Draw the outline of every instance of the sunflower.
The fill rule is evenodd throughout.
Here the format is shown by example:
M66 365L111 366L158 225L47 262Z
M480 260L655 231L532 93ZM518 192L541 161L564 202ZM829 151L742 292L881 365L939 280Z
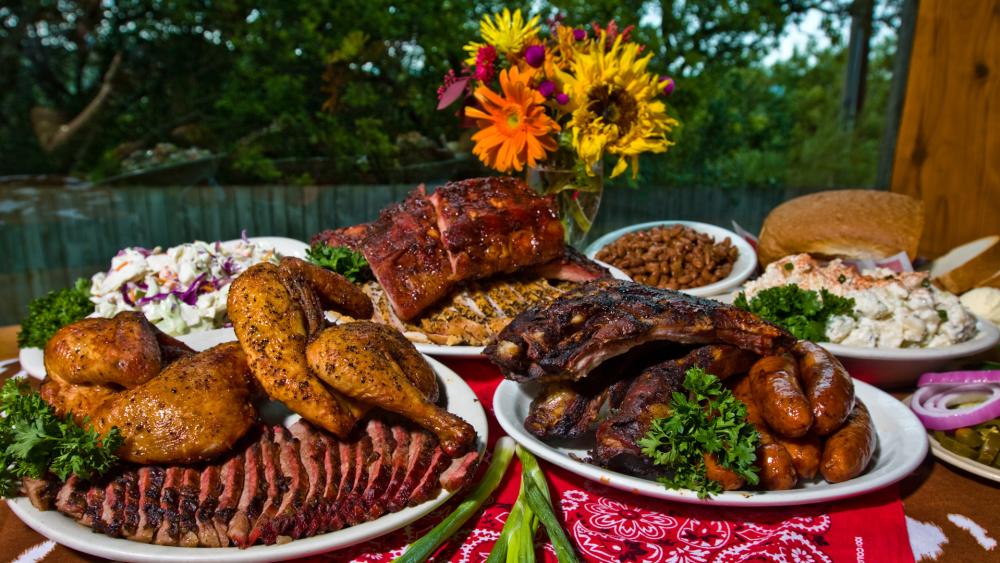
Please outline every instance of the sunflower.
M475 119L480 130L471 139L476 143L472 151L485 164L501 172L513 170L521 171L525 165L534 166L550 152L556 150L557 144L551 133L559 131L559 125L545 113L544 96L529 86L534 72L519 70L516 66L500 72L500 81L503 97L481 84L473 94L483 109L472 107L466 108L466 116Z
M540 29L538 15L525 22L519 8L512 14L506 7L502 12L491 17L487 15L480 21L480 34L485 43L496 48L499 53L508 57L517 56L536 37ZM463 48L469 55L466 61L471 67L474 63L479 50L485 44L477 42L471 42Z
M592 171L605 152L619 156L610 177L619 176L631 164L634 177L638 172L638 156L644 152L663 153L672 143L666 136L678 122L667 116L665 103L655 99L659 91L659 76L646 71L652 54L639 58L640 45L633 43L624 43L619 35L610 48L605 50L606 36L602 32L600 38L584 43L574 55L568 72L560 73L565 91L569 95L572 114L568 126L572 133L573 146L579 156L587 165L588 172Z

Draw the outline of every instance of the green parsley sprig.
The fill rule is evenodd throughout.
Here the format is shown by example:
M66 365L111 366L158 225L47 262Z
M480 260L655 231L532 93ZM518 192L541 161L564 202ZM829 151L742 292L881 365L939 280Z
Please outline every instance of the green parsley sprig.
M819 291L805 290L793 284L761 290L748 301L745 294L741 292L733 302L736 307L746 310L783 327L799 339L821 342L827 340L825 335L827 322L831 316L844 315L855 316L855 302L853 298L840 297L824 289Z
M8 497L17 493L20 478L25 476L39 478L49 472L64 480L73 474L85 479L105 473L118 462L114 452L122 445L122 437L116 427L103 437L89 426L86 419L82 428L69 417L60 418L40 396L19 380L8 379L0 389L0 410L4 415L0 420L0 497Z
M322 242L316 242L308 249L306 254L309 261L316 265L338 273L355 283L365 281L371 278L371 273L368 262L362 254L342 246L331 246Z
M86 279L78 279L73 287L52 292L31 301L28 306L28 315L22 321L17 337L18 347L30 347L43 348L54 333L61 328L85 317L94 311L94 305L90 300L91 281Z
M759 482L755 463L759 436L752 424L746 421L746 408L717 377L699 368L692 368L686 372L683 390L673 392L671 400L671 416L654 419L648 432L639 442L643 454L651 458L656 465L663 466L667 473L658 479L669 489L693 489L702 498L722 492L720 484L707 478L704 454L712 454L720 465L737 473L751 486Z

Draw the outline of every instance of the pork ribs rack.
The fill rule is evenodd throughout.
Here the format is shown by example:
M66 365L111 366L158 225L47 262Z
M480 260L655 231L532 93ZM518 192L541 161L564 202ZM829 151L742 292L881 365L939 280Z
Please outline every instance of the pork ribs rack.
M510 177L486 177L447 183L428 194L423 186L416 188L401 202L382 210L375 222L319 233L312 242L322 241L332 246L346 246L364 254L398 317L405 321L413 319L463 281L488 278L551 262L548 273L590 279L604 275L600 270L581 263L580 256L566 254L563 229L553 198L537 196L522 180Z
M786 331L743 310L714 301L626 281L610 279L589 282L572 289L553 301L528 309L514 319L484 351L508 379L527 381L579 380L605 361L649 342L669 342L686 345L721 343L762 355L790 349L796 340Z

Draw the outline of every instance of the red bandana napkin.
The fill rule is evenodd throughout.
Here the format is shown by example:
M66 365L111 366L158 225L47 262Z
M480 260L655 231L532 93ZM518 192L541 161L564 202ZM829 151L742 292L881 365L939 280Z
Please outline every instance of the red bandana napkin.
M833 503L782 508L748 509L691 505L643 497L605 487L541 461L560 509L565 527L583 560L608 562L641 561L688 563L762 561L789 562L913 562L902 507L896 487L861 497ZM435 555L435 561L483 562L495 542L519 491L520 468L515 460L491 503ZM313 561L341 561L386 562L401 554L409 543L422 536L454 508L457 498L425 518L399 531L344 550L314 557ZM486 361L457 359L444 361L467 381L489 412L490 446L503 433L492 414L492 396L502 376ZM545 543L543 560L556 561L551 545ZM545 532L539 531L540 545Z

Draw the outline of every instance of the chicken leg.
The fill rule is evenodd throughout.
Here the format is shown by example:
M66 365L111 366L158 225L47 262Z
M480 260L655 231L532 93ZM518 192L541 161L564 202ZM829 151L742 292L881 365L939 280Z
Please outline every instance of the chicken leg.
M475 430L465 421L434 404L431 398L437 395L436 381L432 371L413 346L394 330L384 325L366 321L360 321L327 328L308 346L306 352L310 367L314 373L334 389L352 398L402 415L433 432L439 439L442 448L449 456L456 457L469 449L476 436Z

